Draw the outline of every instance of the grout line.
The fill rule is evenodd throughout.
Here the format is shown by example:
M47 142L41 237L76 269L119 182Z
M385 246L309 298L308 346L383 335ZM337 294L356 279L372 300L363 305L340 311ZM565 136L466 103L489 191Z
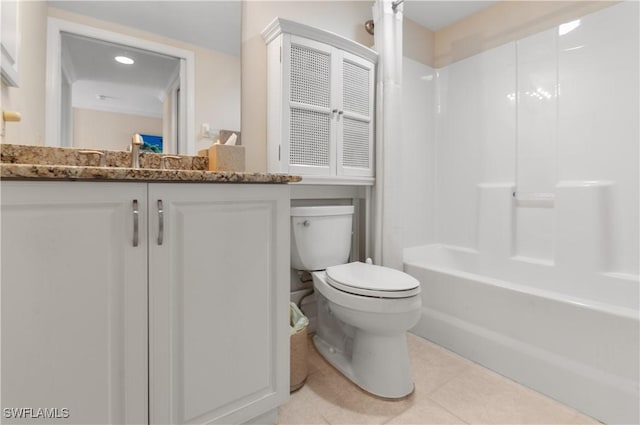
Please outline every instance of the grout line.
M468 422L463 419L457 414L441 404L431 398L427 395L426 398L433 403L447 412L457 418L464 424L469 424L472 422Z
M454 374L449 378L433 389L431 391L425 392L425 396L429 396L433 394L439 390L453 380L461 376L467 372L468 370L472 368L472 365L466 365L462 367L461 367L459 371Z
M418 387L414 397L413 402L395 416L378 418L383 422L376 422L384 425L388 424L400 416L405 414L412 409L420 406L427 402L449 414L461 424L467 424L471 423L462 418L460 414L450 408L445 406L433 398L434 394L454 380L462 377L476 370L483 373L494 375L500 380L499 385L502 386L507 382L513 384L529 393L548 399L556 403L557 405L566 407L574 411L572 418L581 415L589 418L589 416L582 413L544 395L521 384L503 376L496 372L479 364L473 362L451 351L446 348L429 341L429 343L449 354L467 361L447 379L429 392L422 392ZM324 424L330 425L344 423L339 420L335 422L331 422L324 414L320 413L319 415ZM315 375L318 371L322 375L334 373L340 373L336 370L330 371L319 369L312 373ZM335 407L343 411L347 409L338 403ZM296 409L304 410L307 406L301 403ZM360 389L353 384L355 391ZM422 351L422 347L418 346L418 351ZM321 357L317 360L323 361Z

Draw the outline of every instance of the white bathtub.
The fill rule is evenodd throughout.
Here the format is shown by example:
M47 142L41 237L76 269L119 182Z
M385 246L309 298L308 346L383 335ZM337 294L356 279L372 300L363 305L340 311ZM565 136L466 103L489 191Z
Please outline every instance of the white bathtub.
M423 314L420 322L412 331L493 370L607 423L639 424L639 372L640 352L639 287L638 276L611 273L569 272L551 264L514 257L503 261L493 261L473 250L435 245L406 249L404 255L404 269L422 283Z

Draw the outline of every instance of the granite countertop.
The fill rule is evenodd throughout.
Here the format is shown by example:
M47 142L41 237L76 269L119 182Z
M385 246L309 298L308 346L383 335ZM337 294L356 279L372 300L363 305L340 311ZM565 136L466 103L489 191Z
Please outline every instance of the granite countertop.
M132 181L175 182L245 183L288 183L300 181L302 177L282 174L226 171L208 171L208 158L180 155L180 160L170 160L168 165L176 169L160 169L162 154L142 153L140 157L141 168L135 169L126 167L131 158L129 152L119 151L105 151L107 167L99 166L101 156L93 154L83 154L81 149L2 144L0 148L0 178L20 180L61 180Z

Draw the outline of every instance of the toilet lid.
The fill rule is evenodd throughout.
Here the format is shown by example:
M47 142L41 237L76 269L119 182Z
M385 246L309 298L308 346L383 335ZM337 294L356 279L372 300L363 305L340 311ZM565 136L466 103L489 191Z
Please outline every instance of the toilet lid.
M383 298L403 298L415 295L420 292L420 284L418 280L403 272L390 268L357 262L346 264L333 266L326 269L328 283L336 289L353 294L360 295Z

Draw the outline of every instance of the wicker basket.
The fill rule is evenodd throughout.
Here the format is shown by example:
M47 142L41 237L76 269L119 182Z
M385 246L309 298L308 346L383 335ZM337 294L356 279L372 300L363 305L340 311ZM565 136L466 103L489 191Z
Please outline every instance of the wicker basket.
M308 375L307 355L308 343L307 333L308 324L290 335L290 392L293 392L301 388L304 384Z

